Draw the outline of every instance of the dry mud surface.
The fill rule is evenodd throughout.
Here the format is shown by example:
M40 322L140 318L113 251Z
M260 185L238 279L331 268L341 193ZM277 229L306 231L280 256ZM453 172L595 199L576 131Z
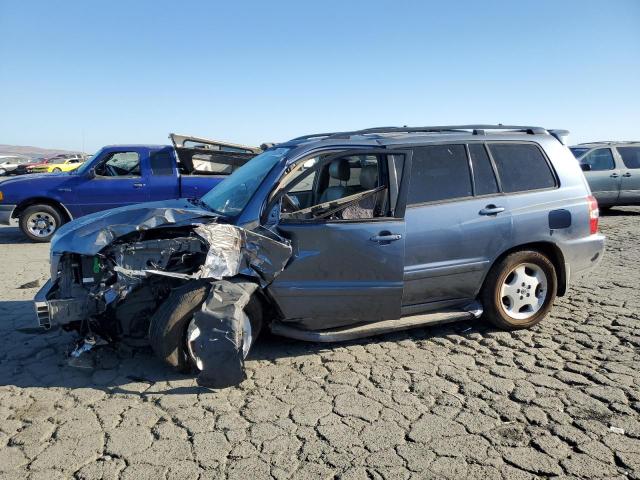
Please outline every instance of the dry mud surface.
M47 275L47 246L24 242L16 228L0 228L0 478L154 478L327 478L366 479L445 478L520 479L556 476L566 478L640 478L640 208L617 209L601 220L601 229L608 237L607 252L599 268L575 284L567 297L557 300L553 314L535 329L506 334L479 322L417 330L333 346L303 343L275 337L261 337L247 363L248 379L238 387L216 392L199 389L192 378L170 372L147 351L105 350L95 372L66 367L65 355L73 336L63 332L35 333L31 302L37 288L18 288L35 280L43 283Z

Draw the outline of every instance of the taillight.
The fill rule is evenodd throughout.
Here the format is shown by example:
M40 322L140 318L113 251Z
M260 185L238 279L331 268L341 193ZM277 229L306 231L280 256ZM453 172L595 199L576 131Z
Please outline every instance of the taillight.
M599 210L597 200L592 196L588 196L587 198L589 210L589 216L590 234L595 234L598 230L599 214Z

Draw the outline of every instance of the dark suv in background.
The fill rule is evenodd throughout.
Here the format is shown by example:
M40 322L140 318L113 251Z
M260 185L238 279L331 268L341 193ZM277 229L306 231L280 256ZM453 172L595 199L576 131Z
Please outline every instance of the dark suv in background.
M604 141L585 143L570 147L571 151L578 160L593 193L602 209L618 205L640 205L640 142L612 142Z

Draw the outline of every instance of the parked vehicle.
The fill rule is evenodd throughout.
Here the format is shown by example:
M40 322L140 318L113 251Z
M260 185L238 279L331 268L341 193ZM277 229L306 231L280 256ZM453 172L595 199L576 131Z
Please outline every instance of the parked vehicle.
M84 162L84 158L71 158L67 159L60 159L53 162L47 163L39 166L35 166L29 167L31 173L55 173L68 172L72 171L76 169Z
M73 160L71 159L84 160L84 154L66 153L64 154L59 154L49 157L42 157L26 166L24 173L35 173L44 171L42 168L49 165L58 164L63 162L66 160Z
M564 296L571 281L600 262L605 239L598 231L598 208L576 161L554 133L538 127L470 126L377 129L305 136L272 147L240 168L198 202L157 202L126 207L88 216L63 226L51 245L51 278L34 300L41 326L61 325L88 335L79 345L83 352L96 343L96 335L109 340L149 341L157 356L179 369L196 368L201 385L221 387L243 380L243 359L262 328L268 327L277 334L308 341L332 342L456 320L474 320L481 315L503 329L531 328L547 315L557 295Z
M601 208L607 208L618 205L640 205L640 142L611 142L607 141L584 143L569 148L578 160L591 189Z
M192 147L179 145L174 146L156 146L122 145L105 147L90 160L67 174L54 175L34 174L3 181L0 187L0 223L9 224L12 219L18 219L20 228L26 236L35 241L48 241L61 225L75 218L103 210L142 202L183 198L198 198L208 191L236 168L261 151L255 148L215 141L198 140L201 142ZM190 137L176 136L179 141ZM234 149L238 151L228 151L223 149Z
M32 160L28 157L18 156L0 156L0 176L3 176L13 174L18 167L22 165L27 165Z

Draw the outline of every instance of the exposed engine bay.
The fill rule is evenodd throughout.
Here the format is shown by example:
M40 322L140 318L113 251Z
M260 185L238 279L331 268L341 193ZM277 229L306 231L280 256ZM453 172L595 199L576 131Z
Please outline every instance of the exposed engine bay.
M148 229L131 228L129 232L120 235L96 252L53 252L51 260L51 279L38 294L35 301L40 325L46 328L56 326L79 332L83 339L72 356L89 350L97 338L110 343L124 342L131 346L149 345L150 323L154 314L173 291L193 282L206 286L209 293L198 312L194 313L188 341L193 364L199 369L198 383L211 387L223 387L243 380L243 361L247 348L241 336L246 333L244 308L256 290L267 285L285 266L291 255L291 248L287 241L268 230L257 232L218 222L216 218L208 218L206 223L191 221L177 225L172 222ZM97 238L93 228L89 238ZM212 344L218 352L208 352ZM119 224L120 233L127 229ZM228 371L234 374L219 374Z

